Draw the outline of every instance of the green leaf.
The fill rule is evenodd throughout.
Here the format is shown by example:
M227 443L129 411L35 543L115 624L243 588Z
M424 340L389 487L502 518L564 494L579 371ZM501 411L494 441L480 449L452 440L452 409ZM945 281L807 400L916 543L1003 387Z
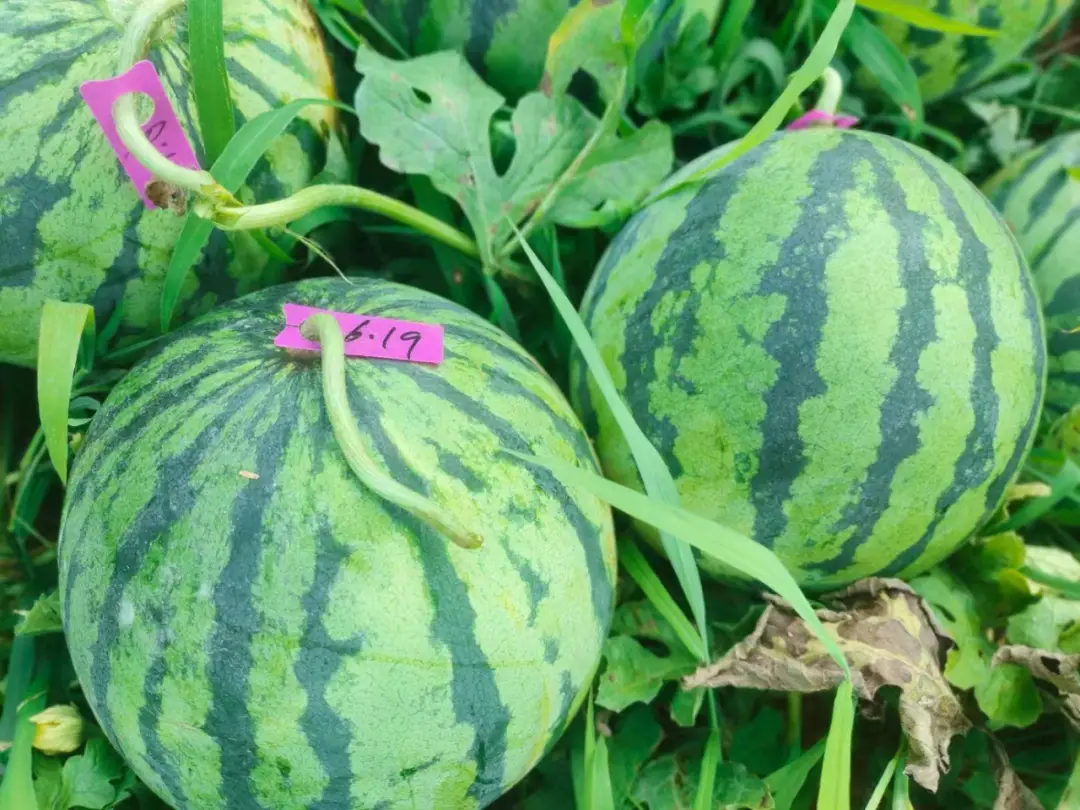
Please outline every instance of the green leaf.
M929 31L977 37L998 37L1001 31L983 27L946 17L929 9L919 0L858 0L858 4L862 7L898 18L909 24Z
M1008 618L1006 636L1009 643L1028 646L1047 650L1056 650L1060 648L1060 638L1062 631L1080 620L1080 602L1055 596L1047 595L1038 602Z
M854 12L855 0L840 0L818 40L807 59L792 76L788 84L780 96L759 119L747 134L732 148L685 180L668 188L666 195L710 175L763 142L779 128L790 110L798 100L800 95L822 76L836 52L841 36Z
M494 278L485 271L482 275L482 283L492 307L492 321L517 342L521 342L521 335L516 318L502 289Z
M911 581L911 585L933 608L938 621L949 633L958 646L948 653L944 672L947 680L960 690L973 689L979 707L996 726L1027 727L1036 720L1041 712L1041 701L1034 681L1029 672L1018 666L1008 665L992 668L991 664L996 648L986 637L975 598L965 583L954 575L940 567Z
M379 147L382 164L399 173L427 175L436 189L459 203L471 224L485 266L495 266L501 249L508 241L512 227L541 205L555 184L590 143L599 125L596 118L571 96L550 97L537 91L524 96L512 113L511 126L516 146L509 167L500 175L492 157L491 120L503 106L503 98L480 80L461 54L447 51L407 61L394 61L371 51L357 51L356 68L365 75L355 96L363 138ZM555 201L561 220L576 225L606 222L628 210L671 169L670 133L660 124L648 127L627 146L621 145L616 135L604 133ZM629 166L637 174L628 177Z
M646 807L650 810L691 810L700 771L700 746L695 749L686 748L675 754L669 754L651 761L643 769L631 797L632 806L636 808Z
M618 712L637 702L648 704L652 702L667 681L677 680L693 672L696 664L694 659L685 654L674 654L666 658L659 657L628 636L614 636L606 641L603 655L606 665L599 678L599 687L596 701L599 706Z
M732 762L725 762L716 767L715 789L710 802L700 801L695 805L695 810L711 810L715 807L721 807L727 810L774 810L775 804L768 787L764 781L750 773L743 764ZM718 739L718 735L714 733L709 740ZM699 786L699 799L703 795Z
M703 687L688 690L681 688L677 690L670 707L670 714L673 721L682 728L690 728L696 725L697 718L704 703L706 691Z
M850 810L852 736L854 728L855 705L852 682L846 680L838 689L835 697L831 720L825 748L818 798L818 806L832 810Z
M1014 105L1005 105L995 100L983 101L969 98L964 101L971 111L986 123L989 134L987 144L991 153L1001 164L1008 164L1032 148L1034 141L1021 135L1022 124L1019 108Z
M58 591L53 591L49 594L40 596L26 616L16 629L16 635L21 636L32 636L62 632L63 628Z
M605 138L585 159L575 175L560 192L549 214L550 220L564 226L578 228L601 228L630 215L635 208L670 170L674 160L672 131L662 122L651 120L626 138Z
M275 140L280 137L305 107L314 104L329 105L345 110L352 110L348 106L336 101L310 98L298 100L266 112L247 122L230 140L220 156L213 164L210 174L228 191L235 193L245 181L261 157ZM181 297L189 272L199 258L214 229L214 225L190 212L174 248L163 284L160 315L162 332L168 332L178 302Z
M609 750L610 779L615 807L622 808L631 795L641 771L660 745L664 738L663 730L657 722L651 709L642 705L635 705L616 717Z
M38 810L65 810L69 807L68 798L64 793L64 788L62 772L62 762L58 759L50 757L42 757L37 760L34 767L34 790L38 805Z
M917 133L922 126L924 114L922 98L917 76L910 63L894 42L875 26L862 13L854 12L842 38L843 43L875 79L882 89L914 125ZM828 17L830 6L828 0L819 0L815 4L815 14L823 19Z
M621 25L624 8L624 0L582 0L567 12L550 38L542 86L546 95L560 97L564 95L575 73L580 69L586 70L597 80L602 97L610 101L615 94L619 69L625 67L627 55L621 40Z
M809 775L821 760L825 751L826 743L823 739L794 760L765 777L765 781L772 793L776 810L791 810Z
M767 773L783 765L785 752L783 744L783 737L785 730L785 719L778 711L766 705L758 711L750 721L738 726L731 735L730 754L731 759L744 765L753 773Z
M224 151L235 132L235 120L225 58L222 0L189 0L187 5L191 72L200 131L208 162L213 164Z
M117 795L116 787L112 783L120 780L124 772L123 764L104 740L99 738L88 740L83 754L70 757L65 763L63 769L64 793L70 797L66 810L70 808L86 808L86 810L102 810L112 805Z
M723 75L728 70L728 64L743 40L743 30L747 19L754 6L753 0L733 0L724 11L717 35L713 42L713 63L716 69Z
M1074 180L1080 181L1080 165L1075 167L1068 167L1066 171L1069 177Z
M635 492L628 503L652 515L655 507L679 504L678 492L672 476L658 450L650 443L619 394L597 347L576 310L557 283L540 261L526 240L521 240L522 246L560 315L566 323L574 340L631 450L644 486L650 497L639 500L640 494ZM661 542L698 625L705 660L709 655L704 595L699 571L687 536L681 536L682 543L670 528L657 526L661 531ZM772 562L765 562L783 582L789 598L800 599L812 616L812 610L794 580L775 556L749 539L730 532L769 556ZM694 534L696 528L682 525L681 530ZM630 490L618 488L611 492L630 494Z
M63 302L49 299L44 304L40 323L37 374L37 387L40 419L51 461L61 480L66 484L68 465L68 419L73 381L79 361L81 348L84 357L92 357L94 348L94 311L89 305Z

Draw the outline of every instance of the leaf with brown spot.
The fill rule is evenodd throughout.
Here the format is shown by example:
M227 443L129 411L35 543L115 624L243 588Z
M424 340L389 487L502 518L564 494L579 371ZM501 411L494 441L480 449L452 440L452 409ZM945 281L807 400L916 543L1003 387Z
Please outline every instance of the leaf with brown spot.
M1052 684L1062 693L1068 695L1080 695L1080 655L1074 655L1037 649L1019 645L1008 645L999 649L993 659L993 666L1012 663L1023 666L1037 678Z
M821 620L838 641L853 670L853 684L861 697L871 702L883 686L899 686L901 723L911 749L906 772L927 790L936 791L941 774L949 769L948 747L953 736L966 732L970 726L960 703L942 674L942 662L950 642L926 604L909 586L897 580L869 579L822 599L837 609L817 611ZM826 691L835 688L844 680L841 671L803 621L781 602L773 598L752 633L718 661L701 669L683 681L686 687L719 686L802 692Z

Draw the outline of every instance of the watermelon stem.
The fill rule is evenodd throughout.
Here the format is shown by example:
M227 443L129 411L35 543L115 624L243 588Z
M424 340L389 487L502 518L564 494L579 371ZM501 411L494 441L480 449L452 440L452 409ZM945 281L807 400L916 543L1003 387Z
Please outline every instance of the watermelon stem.
M316 314L305 320L299 329L305 338L320 343L321 351L323 391L326 407L336 439L351 469L364 484L384 499L406 510L446 536L457 545L466 549L476 549L482 545L483 539L479 533L467 529L435 502L403 485L381 470L368 453L348 402L346 385L344 336L336 318L327 314Z
M195 210L198 215L210 220L221 230L250 230L284 226L319 208L330 206L352 207L377 213L404 224L470 257L479 257L480 252L474 240L441 220L400 201L366 188L349 185L324 184L308 187L283 200L251 206L236 205L219 205L212 202L197 202Z
M235 197L217 182L208 171L190 169L177 165L164 156L150 141L143 129L136 110L135 99L137 92L119 96L114 103L113 116L119 137L134 157L159 180L175 188L193 192L201 198L213 200L218 205L239 204ZM153 33L157 26L185 5L186 0L151 0L135 10L125 30L118 61L118 73L124 73L145 57Z
M843 80L839 72L830 65L826 67L822 75L823 87L817 104L814 109L825 113L831 116L835 115L843 94Z

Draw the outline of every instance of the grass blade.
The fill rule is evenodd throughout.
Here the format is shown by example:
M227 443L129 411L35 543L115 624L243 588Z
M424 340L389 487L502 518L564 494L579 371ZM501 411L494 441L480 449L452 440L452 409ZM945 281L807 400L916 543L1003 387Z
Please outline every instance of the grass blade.
M792 76L781 95L768 109L745 136L738 141L734 147L683 181L668 188L663 197L685 186L691 185L713 173L763 142L781 126L786 116L801 94L820 78L834 56L843 33L854 11L855 0L840 0L821 35L807 59Z
M225 62L222 0L188 0L189 45L192 79L200 131L207 161L213 164L225 150L235 132L235 121L230 88Z
M792 576L771 550L739 533L683 508L643 494L561 460L532 456L508 450L503 450L516 458L548 468L565 483L586 490L627 514L651 525L716 558L723 564L744 576L760 582L786 600L821 641L831 657L849 678L850 668L835 639L826 630ZM851 696L851 684L846 682L844 687Z
M710 732L706 745L701 765L700 778L694 804L694 810L711 810L715 788L717 766L720 760L721 748L721 739L719 729L714 727Z
M69 407L73 382L82 348L84 357L92 357L94 349L94 311L89 305L68 303L50 299L44 304L39 330L37 390L39 401L39 416L50 458L62 482L66 484L68 461L68 427Z
M764 778L773 796L775 810L790 810L813 769L821 760L825 751L825 741L822 740L795 759Z
M830 726L827 738L817 806L833 810L850 810L852 737L854 727L855 707L852 682L848 680L841 684L836 693Z
M666 621L689 651L699 660L707 663L707 658L700 636L650 565L635 541L629 537L620 541L619 560L622 566Z
M888 762L879 779L871 796L867 802L864 810L879 810L885 795L890 785L892 784L894 775L903 754L903 743L896 755Z
M928 9L920 2L911 2L911 0L857 0L859 5L870 10L895 17L924 30L978 37L997 37L1002 33L998 30L987 28L946 17Z
M18 709L13 743L0 787L0 810L37 810L38 806L32 780L33 746L36 729L30 718L45 708L50 675L47 659L41 659L38 666L38 673L21 699Z
M884 91L901 109L913 124L913 135L918 135L923 119L923 101L914 69L894 43L864 15L855 11L841 39L855 57L869 70ZM829 4L820 0L815 3L815 14L824 19L829 14Z
M678 493L671 475L659 453L636 424L629 409L616 390L614 382L584 324L557 282L546 269L517 227L511 223L519 241L574 339L631 449L645 488L649 495L666 503L675 505L679 503ZM700 574L691 547L661 530L661 542L689 604L700 633L705 656L708 657L706 613Z
M245 124L228 143L221 155L213 164L210 172L220 184L231 192L236 192L273 141L281 135L306 106L313 104L329 105L351 111L350 107L340 102L323 99L300 99L260 115ZM163 285L160 315L162 332L168 332L189 271L194 266L213 231L213 224L190 213L174 248Z
M1070 458L1066 458L1062 468L1050 483L1051 494L1029 501L1006 520L988 528L984 533L987 536L1017 529L1027 526L1048 513L1063 500L1075 494L1080 484L1080 467Z

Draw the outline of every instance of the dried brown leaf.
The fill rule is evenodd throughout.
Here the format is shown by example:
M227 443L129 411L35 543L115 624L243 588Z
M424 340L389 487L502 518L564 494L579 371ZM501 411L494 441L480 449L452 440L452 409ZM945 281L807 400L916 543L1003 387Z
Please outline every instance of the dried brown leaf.
M990 737L990 751L993 771L998 790L998 795L992 810L1046 810L1038 798L1025 786L1011 766L1003 746L995 738Z
M942 672L945 653L951 642L921 598L902 581L876 578L862 581L822 600L838 609L817 611L818 616L839 643L852 668L854 686L862 698L872 702L882 686L899 686L901 722L911 750L906 772L927 790L936 791L940 777L949 767L948 746L953 736L966 732L970 724ZM842 683L842 672L803 621L785 603L773 598L752 633L719 660L684 679L685 688L726 686L807 693L830 690Z
M1080 655L1046 651L1020 645L1008 645L1000 648L993 658L992 665L1012 663L1025 667L1038 679L1051 683L1062 693L1068 695L1080 695Z

